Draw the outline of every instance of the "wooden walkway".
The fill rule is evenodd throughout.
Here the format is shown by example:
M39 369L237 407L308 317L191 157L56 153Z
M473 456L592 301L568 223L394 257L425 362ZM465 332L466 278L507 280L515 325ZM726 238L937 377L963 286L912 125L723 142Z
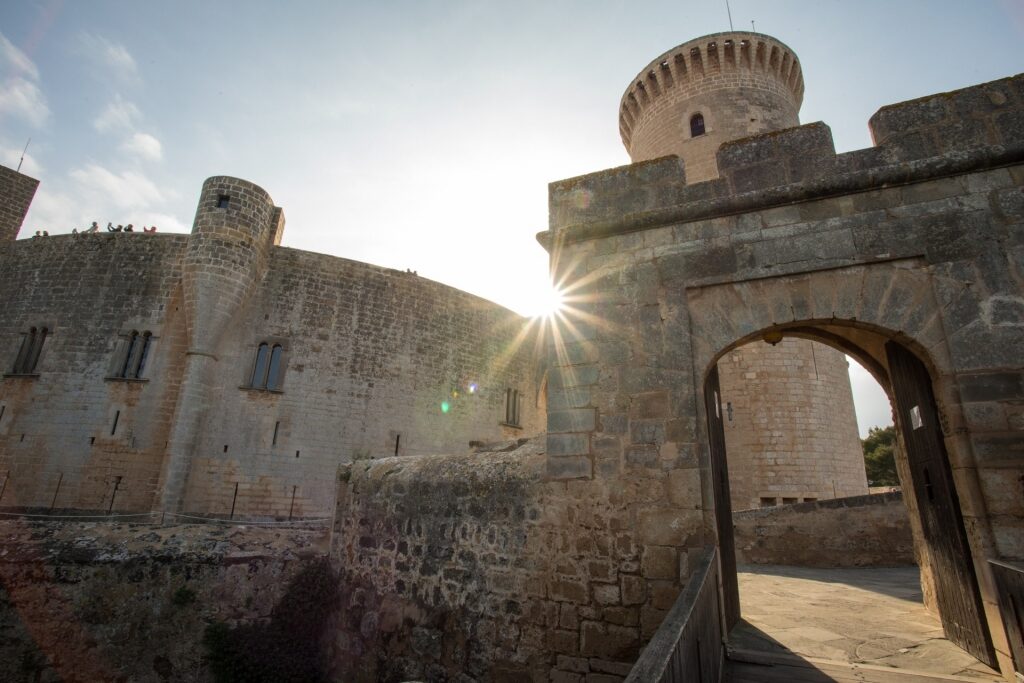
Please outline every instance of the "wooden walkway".
M743 650L730 650L727 655L723 682L728 683L939 683L945 682L976 683L984 679L939 674L914 670L801 657L801 656ZM994 682L1001 682L1002 678L990 678Z

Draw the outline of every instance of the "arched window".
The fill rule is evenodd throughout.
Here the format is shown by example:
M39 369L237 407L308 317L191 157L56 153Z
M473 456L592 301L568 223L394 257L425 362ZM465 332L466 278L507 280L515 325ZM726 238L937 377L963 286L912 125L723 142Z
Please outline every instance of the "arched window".
M139 332L135 330L123 336L120 344L112 374L112 378L125 379L141 379L150 352L153 339L150 331Z
M268 366L269 346L266 342L259 344L253 369L250 381L250 386L254 388L265 388Z
M45 327L40 328L32 327L25 333L11 373L25 375L34 374L43 345L49 330Z
M691 137L697 137L705 134L705 124L703 115L700 113L695 113L690 120L690 127Z
M281 365L283 350L281 344L275 344L272 348L270 357L270 361L266 386L270 390L279 390L281 381Z
M283 345L279 343L271 344L267 342L261 342L258 347L249 383L249 388L258 389L264 389L272 391L280 391L282 385L284 370L283 351Z

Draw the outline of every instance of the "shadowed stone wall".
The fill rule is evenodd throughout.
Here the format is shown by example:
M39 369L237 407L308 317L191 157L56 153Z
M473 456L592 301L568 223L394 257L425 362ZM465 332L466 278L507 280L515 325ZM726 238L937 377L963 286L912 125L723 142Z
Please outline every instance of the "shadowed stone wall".
M0 242L12 241L16 239L38 185L39 181L8 168L0 166Z
M233 625L264 622L296 573L326 552L326 532L291 529L248 529L199 526L157 526L78 522L34 522L11 520L0 522L0 679L14 683L48 681L212 681L202 640L208 623L218 621Z

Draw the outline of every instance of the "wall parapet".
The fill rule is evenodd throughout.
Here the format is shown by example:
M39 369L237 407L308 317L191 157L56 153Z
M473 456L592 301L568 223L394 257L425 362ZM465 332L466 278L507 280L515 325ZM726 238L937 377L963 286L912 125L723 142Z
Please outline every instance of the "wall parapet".
M907 184L1024 162L1024 73L1009 78L883 108L872 119L872 129L879 146L836 155L829 128L820 122L724 143L717 154L721 178L688 185L680 159L672 156L554 182L549 185L550 230L537 236L546 247L557 241L570 243L673 224L704 220L879 188ZM968 122L971 133L947 140L941 136L960 120Z

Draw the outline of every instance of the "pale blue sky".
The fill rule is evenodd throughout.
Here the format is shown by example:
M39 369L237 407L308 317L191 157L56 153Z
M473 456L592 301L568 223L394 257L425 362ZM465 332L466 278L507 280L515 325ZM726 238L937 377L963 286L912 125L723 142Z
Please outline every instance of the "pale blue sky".
M285 245L417 272L530 314L546 283L547 259L533 235L547 226L547 182L629 162L616 131L618 101L631 78L656 55L695 36L729 29L724 1L692 2L339 2L149 2L13 0L0 5L0 163L14 168L27 138L33 138L23 170L43 182L22 234L67 232L92 221L159 225L161 231L189 230L201 182L210 175L232 174L262 185L286 212ZM730 0L735 27L771 33L794 49L804 66L806 93L800 120L829 123L840 152L870 145L866 121L882 105L1024 71L1024 1Z

